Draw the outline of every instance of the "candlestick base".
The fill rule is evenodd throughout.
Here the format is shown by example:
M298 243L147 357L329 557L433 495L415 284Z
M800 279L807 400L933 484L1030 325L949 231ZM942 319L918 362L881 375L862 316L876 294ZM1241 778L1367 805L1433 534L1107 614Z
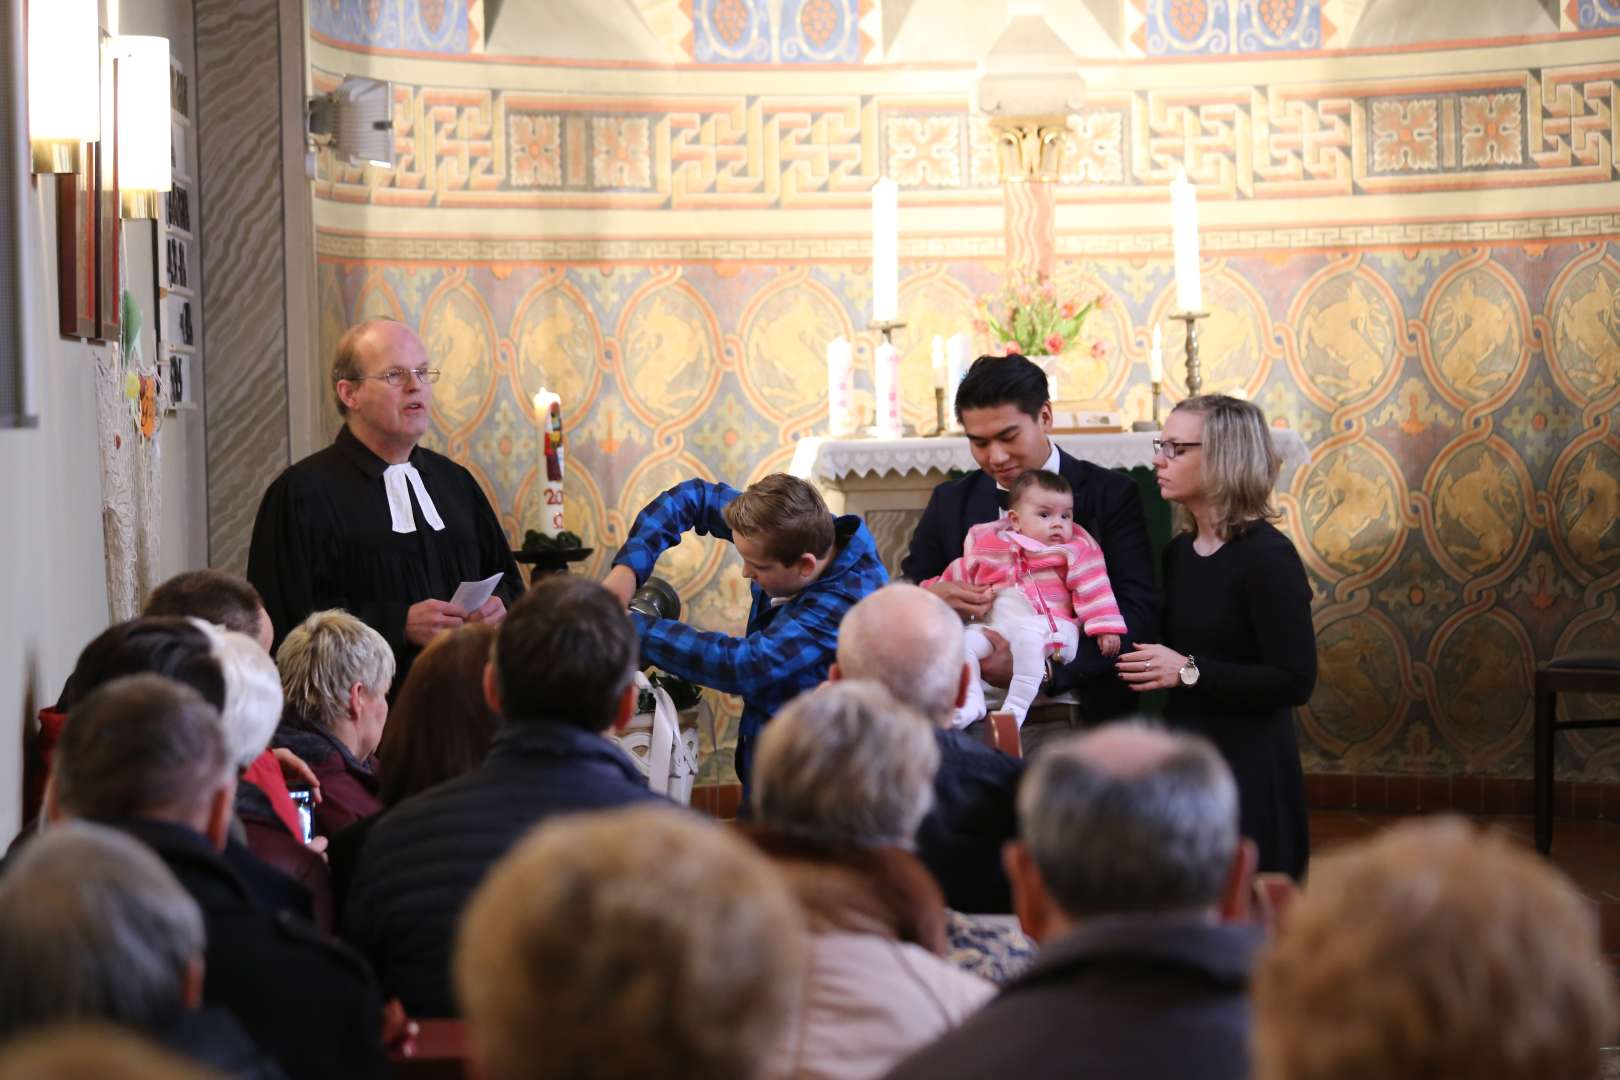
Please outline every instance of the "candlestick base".
M937 386L933 388L936 416L936 427L932 437L942 437L948 434L946 423L945 406L945 391L943 387Z
M1197 321L1209 317L1209 312L1182 312L1169 316L1186 324L1186 334L1185 345L1187 374L1186 383L1189 396L1198 396L1202 389L1201 367L1198 348Z

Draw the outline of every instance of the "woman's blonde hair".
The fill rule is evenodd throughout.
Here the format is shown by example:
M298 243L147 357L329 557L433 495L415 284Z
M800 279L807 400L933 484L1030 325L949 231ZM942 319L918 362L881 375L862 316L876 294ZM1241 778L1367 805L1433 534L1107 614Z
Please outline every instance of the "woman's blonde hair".
M1202 472L1205 500L1213 514L1217 536L1224 542L1258 520L1276 520L1280 515L1270 501L1282 463L1263 411L1254 403L1227 395L1215 394L1190 397L1177 404L1173 410L1194 413L1203 417L1202 452ZM1178 531L1194 532L1196 527L1189 513L1178 504L1173 511Z

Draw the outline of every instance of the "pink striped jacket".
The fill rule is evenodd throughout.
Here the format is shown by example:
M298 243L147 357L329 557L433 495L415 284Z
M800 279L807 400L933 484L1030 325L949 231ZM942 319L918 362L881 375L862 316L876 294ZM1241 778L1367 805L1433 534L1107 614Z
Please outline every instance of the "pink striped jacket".
M1048 545L1014 532L1006 519L971 526L964 543L964 555L950 563L940 576L922 584L944 580L997 589L1020 586L1037 613L1079 624L1090 637L1128 632L1106 573L1103 551L1094 539L1077 524L1070 540L1063 545Z

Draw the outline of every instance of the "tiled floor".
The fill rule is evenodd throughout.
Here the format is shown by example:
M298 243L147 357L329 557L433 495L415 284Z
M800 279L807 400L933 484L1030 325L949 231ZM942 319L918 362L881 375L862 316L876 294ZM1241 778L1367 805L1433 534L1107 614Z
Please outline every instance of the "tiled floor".
M1551 860L1568 874L1585 895L1596 904L1603 932L1604 947L1620 965L1620 822L1572 818L1555 822ZM1363 837L1405 819L1409 815L1350 811L1313 811L1309 819L1313 855L1330 851L1337 845ZM1473 815L1472 820L1493 829L1502 830L1532 849L1532 822L1528 816L1507 815L1493 816Z

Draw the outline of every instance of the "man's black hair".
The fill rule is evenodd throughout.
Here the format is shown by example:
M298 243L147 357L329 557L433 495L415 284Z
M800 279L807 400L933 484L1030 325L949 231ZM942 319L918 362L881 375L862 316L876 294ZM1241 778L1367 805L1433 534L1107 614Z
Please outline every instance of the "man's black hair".
M1038 420L1042 408L1050 401L1049 383L1045 372L1031 360L1019 354L1010 354L1005 356L983 355L975 361L958 386L955 402L956 418L961 421L964 410L994 408L1008 404L1014 405L1019 411Z
M195 689L213 707L222 709L226 692L223 673L212 653L212 643L208 636L188 619L171 616L148 616L113 625L83 649L56 708L67 712L103 684L121 676L148 673L166 676Z
M501 623L493 655L503 717L512 723L543 719L574 725L596 734L604 731L614 723L617 704L634 675L639 648L638 632L621 602L598 583L570 575L554 575L527 591Z

